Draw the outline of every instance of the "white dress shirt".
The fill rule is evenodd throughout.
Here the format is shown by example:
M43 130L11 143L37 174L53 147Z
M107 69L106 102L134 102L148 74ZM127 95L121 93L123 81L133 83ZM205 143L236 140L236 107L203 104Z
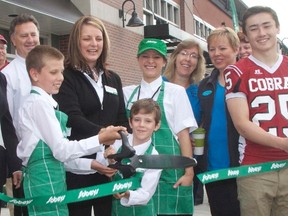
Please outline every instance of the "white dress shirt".
M84 73L85 76L91 84L97 93L98 96L101 103L102 105L103 101L104 94L102 80L102 74L105 72L101 71L100 70L98 80L97 82L91 78L88 74Z
M128 199L124 197L120 199L121 206L122 205L127 207L135 205L146 205L152 197L154 194L158 184L162 169L149 169L137 168L136 171L139 172L143 172L143 176L141 182L141 187L135 190L129 190L130 194L130 195L129 199ZM139 145L133 146L135 150L137 155L144 155L144 154L149 147L151 143L151 138L149 141ZM116 142L112 145L111 145L115 150L117 152L119 148L120 148L122 144L122 140L116 140ZM158 153L154 147L153 147L151 155L158 155ZM128 138L130 144L132 144L133 135L130 135Z
M25 59L21 57L18 55L16 55L15 59L10 62L2 71L5 76L7 80L7 97L9 108L12 118L14 126L15 127L18 138L19 138L18 130L18 126L19 118L18 111L23 102L29 94L31 89L31 83L26 67Z
M93 159L87 158L77 158L77 159L64 162L65 170L72 173L80 175L84 175L93 174L97 172L97 170L92 169L91 166ZM105 148L102 144L100 147L99 145L99 149L97 153L96 158L97 162L98 162L104 165L104 166L108 166L108 162L107 159L104 158L104 154Z
M100 150L100 144L97 136L96 136L78 141L70 141L64 137L58 120L56 117L54 108L57 107L57 102L53 98L40 88L33 86L32 88L40 94L31 93L23 103L19 111L19 134L21 140L17 148L17 155L23 161L23 165L26 166L33 151L40 140L43 140L50 148L53 153L53 156L58 160L62 162L72 160L79 157L92 154Z
M193 113L190 102L185 90L182 86L174 84L169 82L165 82L163 104L164 102L165 113L169 127L177 138L176 134L188 127L190 132L194 131L198 126ZM138 99L147 98L152 98L153 94L157 91L158 87L162 84L162 78L161 76L149 84L142 79L141 84L140 94ZM138 85L131 85L123 88L124 96L126 107L132 93L137 86ZM137 91L132 100L132 102L136 101L138 96L138 92ZM156 101L159 95L159 90L153 98Z

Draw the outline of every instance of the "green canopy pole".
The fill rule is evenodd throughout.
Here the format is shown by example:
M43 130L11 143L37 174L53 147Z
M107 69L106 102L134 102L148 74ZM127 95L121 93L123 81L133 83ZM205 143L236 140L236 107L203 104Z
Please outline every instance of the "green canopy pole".
M237 13L235 4L234 0L230 0L230 4L232 15L232 19L235 33L236 32L240 31L239 30L239 26Z

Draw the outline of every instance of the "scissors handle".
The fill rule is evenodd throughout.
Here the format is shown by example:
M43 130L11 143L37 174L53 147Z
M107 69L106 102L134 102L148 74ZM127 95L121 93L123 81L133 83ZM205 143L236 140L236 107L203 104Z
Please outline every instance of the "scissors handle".
M107 167L113 168L118 170L123 177L125 180L125 178L129 178L135 174L136 173L136 169L133 167L129 165L125 165L120 163L121 162L116 162L115 164L111 164Z
M135 150L129 143L128 139L126 135L123 131L119 131L122 141L122 145L121 150L119 153L108 155L107 158L111 159L115 159L113 160L117 161L113 164L111 164L107 167L113 168L118 170L123 177L124 178L128 178L132 176L136 173L136 169L130 165L128 164L122 164L122 160L125 159L130 158L135 155Z
M135 155L135 150L129 143L128 139L126 135L123 131L119 131L119 133L121 136L122 141L122 145L120 153L112 154L107 156L107 158L112 159L114 159L116 161L121 162L122 159L129 158Z

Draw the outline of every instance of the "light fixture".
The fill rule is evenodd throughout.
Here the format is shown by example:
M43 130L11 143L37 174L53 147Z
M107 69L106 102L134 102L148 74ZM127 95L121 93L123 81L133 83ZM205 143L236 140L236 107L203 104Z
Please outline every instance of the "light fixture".
M18 14L9 14L8 17L14 18L18 16Z
M122 5L122 11L120 8L119 13L119 18L122 18L123 28L125 28L125 26L126 16L124 16L124 6L127 1L128 3L128 1L133 3L133 10L131 19L129 20L127 25L126 26L131 27L135 27L142 26L144 25L142 21L138 16L135 10L136 10L135 7L135 3L131 0L125 0ZM126 14L127 16L127 14L129 10L128 10Z

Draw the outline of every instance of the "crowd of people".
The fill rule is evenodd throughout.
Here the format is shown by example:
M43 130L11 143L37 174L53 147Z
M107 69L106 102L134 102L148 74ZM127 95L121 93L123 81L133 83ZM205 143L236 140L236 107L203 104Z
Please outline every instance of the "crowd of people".
M277 35L281 29L277 15L270 7L256 6L247 9L243 17L243 32L236 32L228 27L221 26L212 31L207 38L207 48L214 70L205 77L205 60L201 46L191 38L179 43L172 53L168 55L166 45L161 39L145 38L139 42L136 56L142 75L140 83L124 87L118 73L110 70L107 63L110 46L108 33L102 21L93 16L82 16L72 27L69 39L67 57L58 50L48 45L40 45L39 34L39 23L32 15L22 14L12 20L9 33L11 41L16 50L16 58L9 63L6 58L7 41L4 36L0 35L0 164L0 193L7 177L11 177L13 184L13 196L17 198L27 198L52 195L119 180L121 176L117 170L108 165L115 162L108 156L121 151L121 137L118 131L123 131L138 155L150 154L154 155L165 154L197 158L198 166L179 169L137 169L141 176L140 188L80 202L41 206L14 207L14 215L50 215L91 216L92 208L95 216L149 215L193 215L194 205L202 203L205 186L212 216L285 215L288 211L288 169L271 170L254 175L217 181L203 185L196 175L200 173L268 162L288 160L287 101L288 58L277 52ZM193 155L194 140L191 135L198 127L206 130L204 155Z

